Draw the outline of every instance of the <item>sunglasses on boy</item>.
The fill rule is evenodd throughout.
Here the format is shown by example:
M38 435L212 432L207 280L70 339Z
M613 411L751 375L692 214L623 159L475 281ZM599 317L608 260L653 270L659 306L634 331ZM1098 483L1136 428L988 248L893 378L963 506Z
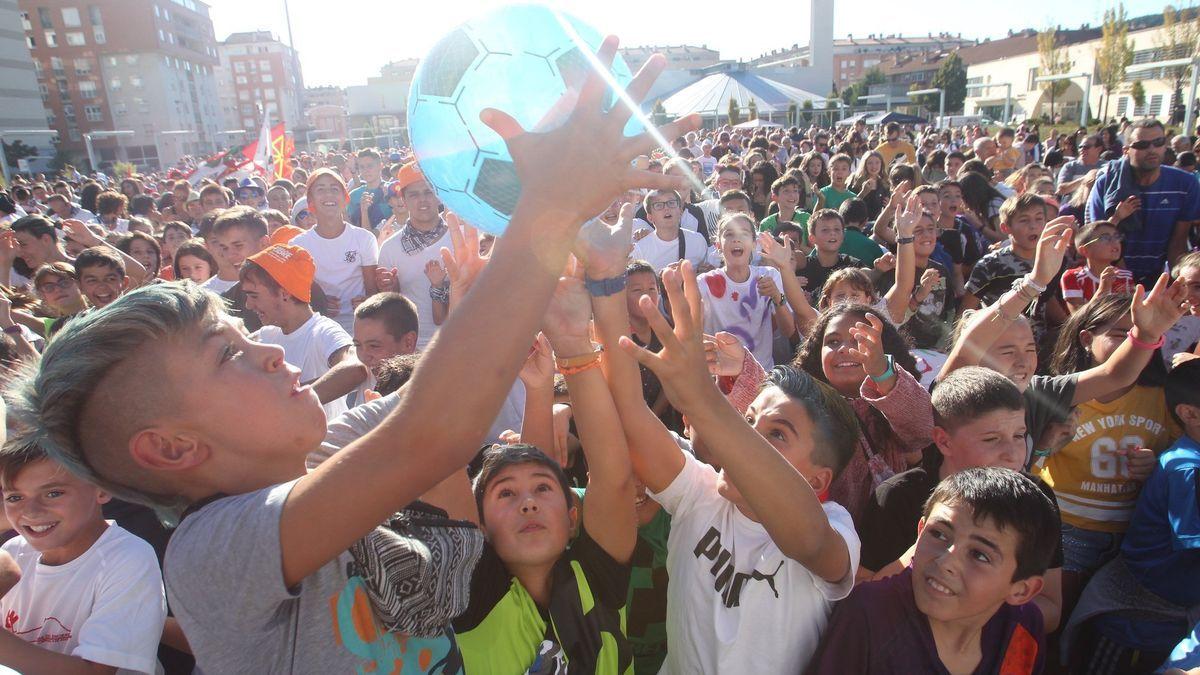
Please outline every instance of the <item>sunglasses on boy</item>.
M1165 147L1167 140L1165 136L1152 140L1144 140L1130 143L1129 147L1135 150L1142 151L1146 150L1152 147L1157 148Z

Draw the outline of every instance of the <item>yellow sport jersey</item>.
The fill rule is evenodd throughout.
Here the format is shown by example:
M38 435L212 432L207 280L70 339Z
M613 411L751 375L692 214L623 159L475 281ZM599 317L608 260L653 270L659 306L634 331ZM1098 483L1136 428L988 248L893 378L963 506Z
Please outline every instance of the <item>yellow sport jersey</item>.
M1161 452L1183 433L1170 418L1161 388L1136 386L1123 396L1108 403L1093 401L1079 405L1080 415L1072 440L1063 448L1045 460L1039 474L1053 489L1058 500L1063 521L1073 526L1091 530L1116 533L1124 532L1135 506L1141 483L1130 478L1126 458L1118 452L1143 447Z

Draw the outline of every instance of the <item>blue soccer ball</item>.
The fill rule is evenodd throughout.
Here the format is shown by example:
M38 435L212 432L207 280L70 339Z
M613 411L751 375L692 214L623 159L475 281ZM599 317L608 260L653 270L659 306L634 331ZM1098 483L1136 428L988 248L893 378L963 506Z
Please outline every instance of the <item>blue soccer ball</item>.
M528 130L545 130L557 104L570 89L577 93L592 67L582 48L595 54L604 39L598 31L575 19L544 6L519 5L502 8L463 24L441 39L421 61L412 81L407 112L412 145L422 172L443 203L465 221L496 236L505 230L522 189L504 140L478 118L482 110L493 107L510 115ZM623 89L633 77L628 67L618 53L610 71ZM634 116L624 130L627 135L635 135L644 129ZM560 18L571 27L582 46L563 28ZM617 93L610 92L608 106L617 105Z

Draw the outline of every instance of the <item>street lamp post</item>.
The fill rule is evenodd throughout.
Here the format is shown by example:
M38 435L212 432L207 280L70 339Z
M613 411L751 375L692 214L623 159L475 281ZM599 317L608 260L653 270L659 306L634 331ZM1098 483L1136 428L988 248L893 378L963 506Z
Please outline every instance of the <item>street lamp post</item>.
M860 100L869 101L877 101L881 100L885 102L886 112L891 112L891 96L888 94L871 94L873 95L859 96Z
M966 89L981 89L985 90L991 88L1004 86L1006 90L1003 118L1003 123L1007 124L1011 118L1012 83L980 83L978 84L968 84Z
M1092 81L1092 75L1089 71L1084 73L1062 74L1042 76L1034 78L1034 82L1052 82L1077 78L1084 78L1085 82L1084 95L1081 103L1080 118L1080 126L1087 127L1087 110L1090 104L1090 92Z
M3 147L3 140L5 136L47 135L57 135L59 132L48 129L40 129L22 130L18 129L16 130L4 130L0 131L0 167L2 167L2 172L5 185L9 185L11 181L11 173L7 161L7 157Z
M917 95L931 94L935 93L939 94L939 117L936 126L940 127L945 116L945 88L927 88L929 89L915 90L907 92L910 98Z
M1191 72L1189 94L1185 104L1185 112L1184 129L1186 134L1191 134L1195 111L1194 102L1197 94L1198 76L1200 72L1200 57L1186 57L1177 59L1158 61L1129 66L1125 70L1126 74L1130 74L1167 68L1190 66Z
M135 132L131 130L119 130L115 131L95 131L82 134L84 139L91 171L98 172L98 165L96 161L92 140L98 138L132 136Z

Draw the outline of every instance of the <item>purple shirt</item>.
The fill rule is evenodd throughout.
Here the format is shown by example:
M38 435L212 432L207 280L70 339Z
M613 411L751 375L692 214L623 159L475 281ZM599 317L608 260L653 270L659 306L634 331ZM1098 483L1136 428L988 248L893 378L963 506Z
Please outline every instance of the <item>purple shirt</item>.
M861 584L848 597L837 604L820 646L807 671L809 675L868 673L874 674L949 673L940 660L928 620L917 608L913 594L912 568L897 575L880 581ZM982 629L981 640L982 659L973 673L1010 675L1041 673L1044 661L1044 633L1041 612L1032 602L1018 606L1003 604Z

